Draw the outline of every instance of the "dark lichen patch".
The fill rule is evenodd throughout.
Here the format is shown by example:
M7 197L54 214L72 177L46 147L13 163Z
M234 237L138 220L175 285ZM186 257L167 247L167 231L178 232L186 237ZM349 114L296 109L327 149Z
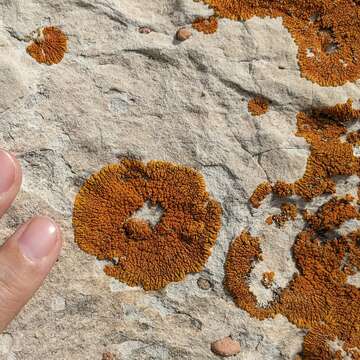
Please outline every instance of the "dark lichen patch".
M171 282L183 280L187 273L202 271L217 237L220 226L221 209L219 204L208 195L202 174L191 168L162 161L152 161L147 164L134 160L123 160L118 164L108 165L88 179L80 190L75 201L73 216L75 240L82 250L102 260L112 261L112 265L108 265L104 268L105 273L122 281L131 286L141 285L147 290L161 289ZM143 220L131 218L146 202L159 206L165 211L158 223L154 226Z
M36 31L36 35L30 45L26 49L27 53L32 57L39 63L43 63L49 65L57 64L61 62L67 50L67 36L59 28L52 26L41 28Z
M282 17L283 23L290 33L298 47L298 60L302 75L308 79L323 86L338 86L350 81L354 81L360 78L360 44L358 40L360 36L360 8L357 1L349 0L301 0L297 1L287 0L270 2L266 0L201 0L215 10L215 16L227 18L234 20L246 20L255 16L264 17Z

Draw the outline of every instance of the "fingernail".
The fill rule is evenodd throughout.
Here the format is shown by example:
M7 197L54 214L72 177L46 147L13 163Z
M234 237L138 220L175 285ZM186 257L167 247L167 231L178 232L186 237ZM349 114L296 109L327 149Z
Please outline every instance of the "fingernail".
M15 174L16 170L14 161L10 154L5 151L1 150L0 151L0 194L5 193L10 189L13 184L15 180Z
M24 256L28 258L33 261L39 260L47 256L51 251L54 247L57 241L58 236L57 231L57 227L54 222L50 219L46 217L36 217L30 221L30 222L26 227L19 240L19 245L20 249Z

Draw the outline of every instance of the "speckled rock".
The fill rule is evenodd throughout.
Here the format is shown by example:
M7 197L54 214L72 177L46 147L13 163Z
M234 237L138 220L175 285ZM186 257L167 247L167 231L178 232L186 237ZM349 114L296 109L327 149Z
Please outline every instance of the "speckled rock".
M209 290L212 286L210 281L206 279L202 278L199 278L197 281L197 283L198 287L202 289L203 290Z
M253 318L235 305L223 286L224 264L230 242L245 228L262 238L263 260L256 265L249 276L250 287L261 305L265 305L287 285L297 271L291 255L291 248L297 233L305 226L300 218L280 229L265 224L265 218L278 211L278 204L269 198L260 209L251 209L247 201L259 182L280 180L293 181L303 174L309 150L305 140L295 136L297 112L315 106L329 106L352 98L359 108L360 81L335 88L323 88L301 77L296 59L297 49L280 19L252 19L243 23L221 19L217 33L208 36L193 30L190 40L179 42L173 37L180 27L190 28L195 17L212 15L212 11L201 3L190 0L153 0L144 4L144 0L0 0L0 144L19 157L24 170L23 187L12 208L1 221L0 238L5 240L21 222L38 213L53 216L62 227L65 242L61 257L42 288L11 325L0 341L0 358L7 360L98 360L106 352L112 352L120 360L209 360L218 358L210 350L210 342L230 335L241 344L241 350L233 359L291 360L301 351L305 330L296 327L281 315L262 321ZM74 242L71 219L74 198L84 180L93 172L124 157L136 158L145 161L157 159L175 162L196 168L204 175L209 193L221 203L223 209L222 228L214 249L202 273L188 275L183 282L171 284L159 292L145 292L140 288L131 288L105 275L102 271L104 264L81 251ZM69 50L61 64L50 66L40 65L26 54L26 35L38 27L49 24L58 25L69 37ZM271 104L268 112L259 118L252 117L247 110L247 101L257 95L267 98ZM337 179L339 192L356 191L357 177ZM265 288L261 283L263 272L276 272L273 287ZM198 286L200 277L211 282L211 289L205 290ZM326 200L322 198L307 205L312 210ZM154 30L148 34L139 33L141 26ZM353 275L351 282L359 287L359 276Z
M147 27L140 27L139 30L140 33L145 34L150 34L148 33L152 32L151 28Z

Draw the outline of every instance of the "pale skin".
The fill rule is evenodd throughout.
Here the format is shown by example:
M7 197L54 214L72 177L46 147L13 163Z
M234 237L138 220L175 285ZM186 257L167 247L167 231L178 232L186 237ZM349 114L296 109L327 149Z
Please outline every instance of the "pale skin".
M8 238L0 248L0 333L2 332L30 299L41 285L55 263L61 250L62 242L60 230L57 224L49 218L44 216L37 216L23 223L10 238ZM21 166L14 155L0 149L0 219L11 205L20 189L22 180L22 175Z

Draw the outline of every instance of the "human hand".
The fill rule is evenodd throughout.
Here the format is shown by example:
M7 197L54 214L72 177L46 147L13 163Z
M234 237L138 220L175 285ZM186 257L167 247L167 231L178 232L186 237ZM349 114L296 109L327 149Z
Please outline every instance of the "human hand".
M0 248L0 332L4 330L9 323L29 300L40 286L56 261L60 252L62 244L60 231L57 225L49 218L39 216L31 219L21 226L16 231ZM20 188L22 176L19 162L10 154L0 149L0 218L11 205Z

